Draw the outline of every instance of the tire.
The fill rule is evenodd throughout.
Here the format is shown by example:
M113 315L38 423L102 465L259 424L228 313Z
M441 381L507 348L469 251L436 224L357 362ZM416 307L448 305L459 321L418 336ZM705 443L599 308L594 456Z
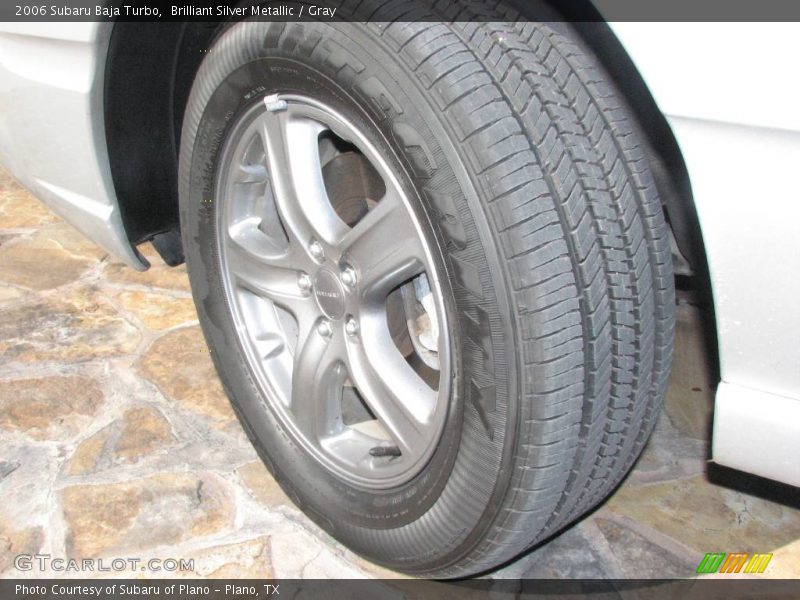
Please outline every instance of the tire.
M504 23L503 7L476 16L498 22L435 22L431 10L406 1L401 6L426 22L378 24L395 20L392 1L376 7L372 23L238 23L226 31L210 49L195 80L184 119L180 156L180 205L183 241L199 318L221 380L253 444L283 489L310 518L348 547L372 561L405 573L442 578L464 577L495 568L575 521L611 493L635 462L651 432L665 394L672 353L674 292L668 231L635 120L593 56L566 24ZM228 150L251 113L261 115L266 99L275 106L294 97L313 98L349 120L384 158L404 192L421 241L431 252L429 270L443 323L439 388L443 417L431 451L403 478L369 486L345 469L336 470L309 449L286 417L259 376L237 326L218 228L227 200L219 195Z

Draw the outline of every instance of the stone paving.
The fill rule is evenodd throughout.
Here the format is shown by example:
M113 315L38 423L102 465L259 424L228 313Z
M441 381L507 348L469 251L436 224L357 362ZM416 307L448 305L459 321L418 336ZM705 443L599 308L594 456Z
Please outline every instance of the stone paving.
M127 268L87 241L0 171L0 577L72 575L51 570L16 571L12 559L19 554L49 554L54 557L163 558L194 559L194 568L178 573L144 570L135 576L326 578L396 577L360 558L331 539L292 505L258 460L231 411L213 370L197 321L184 268L167 268L148 245L143 250L154 266L143 274ZM733 473L707 464L711 395L696 310L680 306L676 363L665 411L641 461L612 498L577 526L492 574L492 578L601 577L690 577L705 552L759 551L776 553L765 575L800 578L800 502L796 490Z

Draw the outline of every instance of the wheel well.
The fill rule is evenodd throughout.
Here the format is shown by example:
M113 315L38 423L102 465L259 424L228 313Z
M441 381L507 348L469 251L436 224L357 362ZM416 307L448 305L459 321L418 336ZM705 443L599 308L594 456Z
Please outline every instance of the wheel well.
M105 73L105 121L111 171L127 235L134 245L151 240L168 262L177 264L182 261L178 234L177 159L183 113L193 80L205 52L225 23L121 23L113 27ZM625 97L645 134L651 165L679 251L695 272L705 271L705 256L687 170L674 135L629 56L589 0L562 3L555 1L506 0L526 18L542 20L542 15L553 15L553 21L568 21L596 55Z
M183 113L194 77L202 61L203 55L221 24L217 23L136 23L118 22L112 30L105 70L104 111L110 166L122 218L129 240L135 245L151 240L168 264L179 265L183 258L178 230L178 151Z

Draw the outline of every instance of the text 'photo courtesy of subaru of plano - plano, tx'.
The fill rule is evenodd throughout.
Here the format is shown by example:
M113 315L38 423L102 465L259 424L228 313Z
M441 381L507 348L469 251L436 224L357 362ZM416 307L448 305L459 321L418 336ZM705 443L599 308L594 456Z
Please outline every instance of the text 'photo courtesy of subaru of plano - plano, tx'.
M354 552L397 571L442 579L486 572L551 536L595 507L623 480L649 438L665 394L672 358L676 288L692 289L714 305L711 332L719 369L713 428L714 462L800 486L800 251L800 205L795 178L800 160L800 79L787 73L785 61L800 54L796 24L576 22L525 9L526 3L449 2L476 18L448 21L435 3L412 0L414 22L381 16L394 2L370 0L372 20L302 21L7 23L0 25L0 161L29 189L81 232L134 269L149 268L136 246L150 240L169 265L187 264L199 320L220 378L251 441L283 489L314 521Z

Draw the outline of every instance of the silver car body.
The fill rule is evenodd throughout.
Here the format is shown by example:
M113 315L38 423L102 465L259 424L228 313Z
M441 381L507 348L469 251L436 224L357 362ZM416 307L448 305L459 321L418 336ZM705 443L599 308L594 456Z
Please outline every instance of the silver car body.
M673 130L687 165L709 265L716 316L722 380L716 393L712 457L718 463L800 486L800 335L800 249L800 200L796 177L800 161L800 115L796 103L800 93L800 83L779 59L800 55L800 28L795 24L764 24L618 23L611 26L640 71ZM104 66L111 24L101 23L0 24L0 161L48 206L98 244L136 270L148 265L126 238L110 172L103 117Z
M111 27L109 23L0 23L0 160L12 174L55 212L105 249L136 269L143 270L147 265L128 241L123 226L110 172L103 114L103 93L105 60Z

